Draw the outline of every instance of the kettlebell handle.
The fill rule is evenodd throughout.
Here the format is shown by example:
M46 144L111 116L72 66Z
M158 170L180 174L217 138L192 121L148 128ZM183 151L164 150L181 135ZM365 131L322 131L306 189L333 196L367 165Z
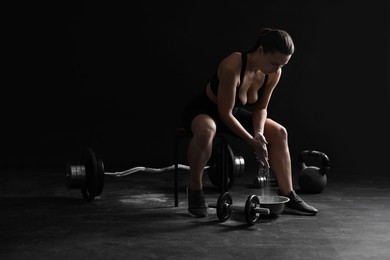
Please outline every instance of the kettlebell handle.
M298 164L300 165L301 169L305 169L307 167L305 163L305 160L309 157L317 157L321 159L322 164L320 168L320 173L323 175L325 175L329 169L330 167L329 159L328 156L324 153L319 151L313 150L303 150L298 157Z

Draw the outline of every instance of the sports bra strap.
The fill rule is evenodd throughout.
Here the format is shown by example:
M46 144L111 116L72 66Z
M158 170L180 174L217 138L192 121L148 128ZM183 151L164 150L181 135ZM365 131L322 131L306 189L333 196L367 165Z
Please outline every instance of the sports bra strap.
M245 52L243 52L241 56L242 56L242 63L240 75L240 85L243 81L243 80L247 64L247 53Z

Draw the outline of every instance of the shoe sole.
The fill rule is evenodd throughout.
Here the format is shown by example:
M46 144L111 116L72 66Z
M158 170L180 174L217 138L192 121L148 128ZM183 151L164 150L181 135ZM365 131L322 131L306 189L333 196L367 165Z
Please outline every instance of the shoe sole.
M313 216L317 214L319 212L306 212L298 210L293 209L291 208L285 207L284 212L289 213L293 213L299 215Z
M191 213L188 209L188 212L191 217L200 218L206 217L208 214L207 213L203 214L197 214Z

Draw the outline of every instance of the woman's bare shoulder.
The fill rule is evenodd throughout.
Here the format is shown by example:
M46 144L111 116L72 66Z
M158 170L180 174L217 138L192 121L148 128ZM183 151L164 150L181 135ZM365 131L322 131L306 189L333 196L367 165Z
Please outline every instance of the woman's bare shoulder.
M241 57L241 53L239 52L233 52L227 56L221 61L220 68L233 72L240 72L241 68L242 59Z

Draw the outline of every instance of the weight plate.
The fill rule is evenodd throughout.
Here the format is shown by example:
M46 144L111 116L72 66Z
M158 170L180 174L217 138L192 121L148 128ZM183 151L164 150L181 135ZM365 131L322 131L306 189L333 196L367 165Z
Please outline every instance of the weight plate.
M91 201L98 195L99 187L99 176L98 163L95 154L91 148L86 148L86 150L84 154L83 160L82 160L85 167L86 175L86 184L81 190L83 196L87 201Z
M245 217L249 225L253 225L257 223L259 216L259 215L255 210L256 206L260 204L260 199L255 195L249 195L247 199L245 205Z
M207 170L208 176L211 182L214 186L218 187L221 192L222 190L222 176L223 172L222 151L222 143L220 142L213 145L213 149L208 165L210 166ZM235 173L237 172L237 168L236 161L233 152L231 148L227 143L227 157L228 170L227 168L228 174L228 190L232 187L235 177Z
M232 197L228 192L224 192L226 193L221 194L218 199L216 208L217 214L218 217L221 222L224 222L229 219L229 218L231 214L231 210L229 207L230 204L231 206L233 202Z
M98 178L99 180L98 185L97 196L101 195L102 191L103 191L104 183L104 165L102 160L97 156L97 164Z
M242 176L244 174L245 168L245 161L243 157L244 156L238 155L236 156L234 156L234 162L235 160L234 166L235 164L235 168L234 173L233 171L235 177L238 176Z

